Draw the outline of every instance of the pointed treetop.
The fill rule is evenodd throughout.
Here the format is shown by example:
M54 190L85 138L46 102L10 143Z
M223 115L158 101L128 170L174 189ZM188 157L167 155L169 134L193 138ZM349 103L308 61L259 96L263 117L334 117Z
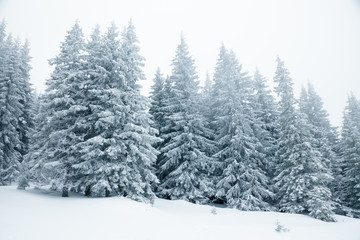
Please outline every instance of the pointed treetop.
M79 20L76 20L74 25L73 26L70 30L69 32L68 30L68 36L71 35L78 35L83 37L84 35L80 26Z
M224 57L227 53L227 51L223 42L222 43L220 48L219 57L220 58Z
M6 43L10 45L14 44L13 43L13 38L11 33L10 32L6 39Z
M29 55L30 51L30 44L27 38L21 48L21 52L22 58L26 58L29 62L31 58L31 56Z
M154 82L158 82L162 84L164 83L163 73L162 75L160 68L161 67L157 67L157 69L155 75Z
M177 54L182 51L184 54L185 55L189 55L188 48L188 46L185 40L183 33L181 31L180 42L180 43L177 48Z
M204 85L204 92L210 94L212 86L212 82L208 71L206 73L206 79Z
M122 36L125 41L131 43L131 44L138 43L139 41L135 33L135 27L133 23L131 17L128 24L124 29L122 33Z
M141 86L136 84L138 80L145 80L146 78L143 72L142 68L145 64L144 65L145 58L140 55L140 48L138 44L139 41L135 32L135 28L130 19L128 26L123 30L122 34L121 49L120 49L122 57L122 61L124 62L125 67L125 75L126 81L128 85L135 88L139 88Z
M183 32L184 31L181 31L180 36L180 43L183 44L185 43L185 38Z
M6 36L6 23L4 19L3 19L0 24L0 42L4 41L4 40Z
M345 111L347 111L351 113L349 114L358 113L360 118L360 102L353 93L354 92L350 92L350 94L348 96L347 103L348 103L346 107L345 106ZM360 122L360 119L359 120Z
M258 67L256 67L254 73L253 77L256 82L262 82L263 79L261 73L260 75L260 71L259 71Z
M301 88L300 99L306 100L307 98L307 93L306 89L304 85L302 85Z
M278 84L275 88L276 93L280 96L286 97L289 98L293 98L293 92L292 85L293 87L293 82L289 74L289 71L285 68L284 63L277 55L277 67L274 78L274 82Z
M175 56L172 62L173 69L172 70L172 75L171 77L174 84L174 88L178 89L185 93L185 92L192 93L188 96L198 92L198 84L199 83L198 78L196 71L195 62L189 52L188 46L182 36L180 44L177 47Z
M97 24L93 30L91 34L91 38L94 42L95 41L100 39L100 33L101 33L100 29L100 25Z
M16 49L19 49L21 45L21 41L18 35L15 39L14 44Z
M112 21L110 27L107 28L107 31L106 36L108 39L115 40L118 36L119 34L118 29L114 21Z
M132 18L130 18L128 24L127 28L130 29L135 29Z
M167 75L164 82L164 89L167 91L171 91L172 86L172 82L170 77L171 76Z
M161 67L157 67L156 72L156 76L162 76L162 74L160 68Z
M23 45L23 48L26 49L30 49L30 43L28 39L25 39L25 41Z
M263 76L261 74L257 67L256 67L253 77L255 85L258 89L261 88L267 88L266 82L266 78Z
M160 93L163 90L164 86L164 81L165 81L163 77L159 67L158 67L156 71L155 76L153 80L154 84L151 87L152 90L151 93L153 95L153 99L155 96L155 98L157 97L156 95Z
M71 62L75 61L76 58L77 60L78 55L81 54L84 49L85 43L84 35L78 21L76 21L72 28L68 31L64 42L63 41L60 47L60 54L55 58L49 60L49 64L52 65L56 64L60 66L60 62L67 62L71 61Z
M78 44L79 40L82 44L84 41L84 35L77 19L76 21L72 28L67 32L67 36L65 38L65 42L62 44L63 46L68 45Z

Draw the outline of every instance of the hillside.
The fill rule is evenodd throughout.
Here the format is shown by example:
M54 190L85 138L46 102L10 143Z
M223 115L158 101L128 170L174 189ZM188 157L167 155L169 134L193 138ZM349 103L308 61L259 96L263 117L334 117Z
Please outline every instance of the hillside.
M80 195L71 194L69 198L59 198L59 193L42 190L30 190L22 191L16 190L15 186L0 187L0 240L42 240L103 239L110 240L114 239L121 240L133 239L144 240L210 239L237 239L266 240L297 239L356 240L360 239L360 220L336 215L338 222L334 223L327 223L303 215L268 212L244 212L233 209L217 208L192 204L184 201L172 201L157 199L153 205L144 204L121 197L103 198L86 198ZM278 222L283 226L284 231L279 232L275 231Z

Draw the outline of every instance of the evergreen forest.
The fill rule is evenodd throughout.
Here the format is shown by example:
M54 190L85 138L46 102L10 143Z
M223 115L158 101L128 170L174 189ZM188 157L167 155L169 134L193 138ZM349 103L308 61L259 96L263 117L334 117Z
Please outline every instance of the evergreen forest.
M198 204L219 204L244 211L276 211L290 213L302 213L324 221L335 221L334 214L360 217L360 99L352 93L348 95L341 128L332 127L322 100L311 83L303 87L298 99L294 94L292 77L283 60L277 57L273 76L274 88L268 87L267 80L258 69L251 73L244 70L234 51L221 44L213 76L207 75L206 79L199 79L194 60L189 51L185 38L181 36L171 63L172 73L165 77L159 68L155 73L149 98L141 94L141 80L145 80L143 69L146 60L140 54L140 47L132 20L121 32L114 23L103 32L96 26L89 37L85 36L78 21L67 33L57 55L48 62L54 69L46 84L46 91L42 94L36 94L30 83L31 60L29 43L14 39L6 30L6 25L4 20L0 25L0 185L17 184L19 190L29 187L46 187L58 192L64 197L68 197L70 192L76 192L91 197L123 196L138 201L152 203L155 198L179 199Z

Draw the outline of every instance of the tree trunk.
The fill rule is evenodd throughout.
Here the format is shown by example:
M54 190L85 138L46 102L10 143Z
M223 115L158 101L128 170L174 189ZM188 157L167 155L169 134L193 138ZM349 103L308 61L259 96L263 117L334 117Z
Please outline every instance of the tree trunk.
M85 192L85 196L90 196L91 194L91 187L90 186L86 186Z
M62 197L69 197L68 187L66 186L64 186L62 190Z

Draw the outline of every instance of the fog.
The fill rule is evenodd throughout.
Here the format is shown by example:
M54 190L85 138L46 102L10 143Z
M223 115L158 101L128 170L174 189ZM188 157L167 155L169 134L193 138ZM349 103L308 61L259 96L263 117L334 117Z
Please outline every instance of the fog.
M200 80L204 80L207 71L212 75L220 46L222 42L236 53L245 70L252 74L257 66L271 86L276 64L275 59L278 54L284 61L295 83L295 92L298 96L301 86L310 81L322 98L329 113L332 124L340 127L347 96L351 91L360 98L360 0L340 0L294 1L284 0L270 1L266 0L232 1L228 0L214 1L198 1L190 0L170 1L160 0L86 1L56 0L51 1L41 0L0 0L0 17L6 20L8 33L30 41L32 61L31 81L36 90L43 93L45 80L50 77L51 70L47 60L56 56L66 33L77 19L88 37L95 24L101 25L103 32L114 20L120 31L132 17L140 43L141 53L146 59L145 73L148 79L143 82L144 93L147 93L158 65L165 75L171 73L171 62L182 32L189 46L190 51L195 60Z

